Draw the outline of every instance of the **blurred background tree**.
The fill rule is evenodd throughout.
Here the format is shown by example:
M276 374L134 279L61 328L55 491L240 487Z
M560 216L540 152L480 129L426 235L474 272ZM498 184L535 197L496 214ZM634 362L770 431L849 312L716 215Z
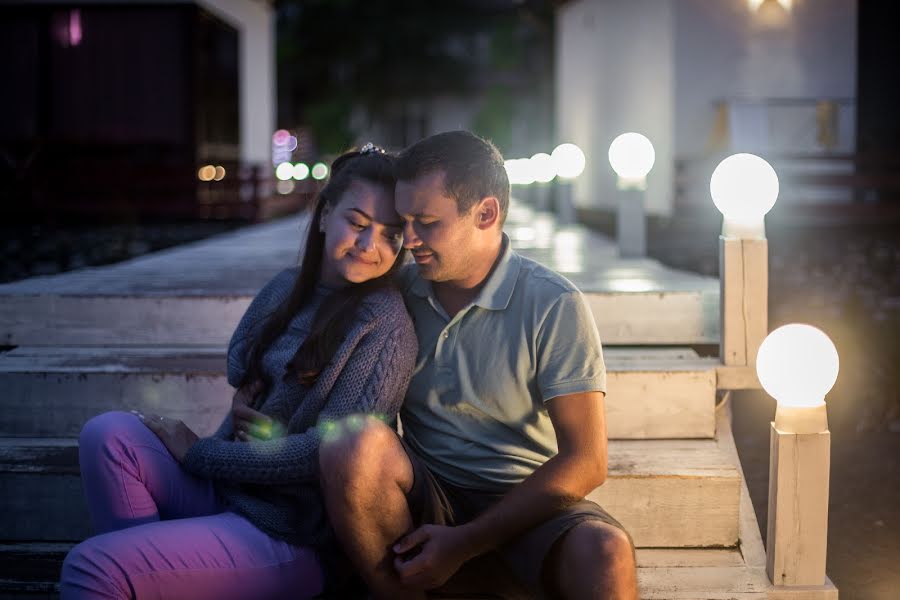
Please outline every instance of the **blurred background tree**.
M402 146L441 127L433 109L414 108L435 99L453 97L469 105L474 113L469 123L457 123L495 141L505 152L513 149L512 119L516 116L520 99L541 106L545 115L552 115L553 2L543 0L519 1L504 0L428 3L411 0L281 0L278 4L278 123L288 127L306 127L312 133L319 152L335 154L372 129L375 123L387 120L392 112L397 114L386 142ZM426 122L410 127L408 122L416 118ZM523 152L537 151L524 147Z

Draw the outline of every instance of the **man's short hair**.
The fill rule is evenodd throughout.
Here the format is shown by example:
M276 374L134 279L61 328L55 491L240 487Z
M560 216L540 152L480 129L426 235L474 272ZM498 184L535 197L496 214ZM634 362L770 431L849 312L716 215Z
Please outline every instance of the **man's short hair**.
M412 145L400 154L395 164L397 180L411 181L419 177L441 171L445 172L444 185L446 193L457 202L458 214L467 214L475 204L485 197L492 196L498 198L500 209L500 224L504 222L508 211L510 186L502 155L492 143L467 131L451 131L430 136Z

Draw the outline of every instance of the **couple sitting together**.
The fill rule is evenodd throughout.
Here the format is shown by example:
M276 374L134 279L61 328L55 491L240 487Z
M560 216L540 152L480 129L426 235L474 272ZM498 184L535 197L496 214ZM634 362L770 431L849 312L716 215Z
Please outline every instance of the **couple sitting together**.
M337 597L422 598L465 568L510 581L538 597L636 599L636 575L632 540L617 521L585 496L606 479L607 447L604 413L605 370L597 328L583 295L563 277L515 252L502 230L511 189L501 156L493 144L460 130L425 138L395 157L369 144L339 157L317 199L300 267L283 270L258 293L231 338L227 356L228 382L237 389L230 414L212 436L201 439L179 420L133 412L110 412L89 420L80 435L79 460L87 502L97 535L76 546L65 559L61 576L61 598L124 598L243 599Z

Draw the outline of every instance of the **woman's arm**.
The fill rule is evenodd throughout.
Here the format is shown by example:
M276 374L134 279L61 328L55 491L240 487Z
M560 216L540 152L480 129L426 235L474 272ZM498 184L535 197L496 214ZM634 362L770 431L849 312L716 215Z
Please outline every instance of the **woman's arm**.
M265 285L253 300L243 315L230 340L227 353L227 381L234 389L239 387L246 372L249 346L266 320L289 295L297 276L297 268L283 270Z
M414 332L406 318L401 325L385 332L374 330L365 335L353 351L331 391L318 418L318 426L280 438L266 441L232 442L213 437L200 440L189 449L182 463L188 471L201 477L239 483L280 484L311 480L318 477L318 447L330 424L351 414L378 412L391 419L397 414L408 386L417 351Z

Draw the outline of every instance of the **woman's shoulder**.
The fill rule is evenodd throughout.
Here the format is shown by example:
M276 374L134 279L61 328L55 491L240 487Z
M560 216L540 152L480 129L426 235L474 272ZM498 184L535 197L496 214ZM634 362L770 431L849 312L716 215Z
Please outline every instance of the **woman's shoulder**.
M376 290L366 295L361 306L363 317L368 320L373 319L377 320L388 327L395 327L399 325L411 325L412 321L407 311L402 294L399 290L393 287L389 287Z

